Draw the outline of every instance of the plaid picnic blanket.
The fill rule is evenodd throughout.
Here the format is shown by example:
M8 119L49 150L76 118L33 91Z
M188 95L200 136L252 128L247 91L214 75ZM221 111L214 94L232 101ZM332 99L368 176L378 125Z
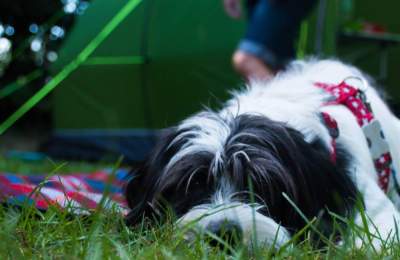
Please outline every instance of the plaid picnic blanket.
M41 210L45 210L51 205L67 209L73 213L87 213L97 208L101 202L102 207L109 208L113 207L125 214L127 211L127 206L123 194L123 184L126 180L129 170L121 169L114 171L106 169L90 173L80 173L64 175L19 175L6 173L0 174L0 200L8 204L13 205L22 206L27 204L32 205Z

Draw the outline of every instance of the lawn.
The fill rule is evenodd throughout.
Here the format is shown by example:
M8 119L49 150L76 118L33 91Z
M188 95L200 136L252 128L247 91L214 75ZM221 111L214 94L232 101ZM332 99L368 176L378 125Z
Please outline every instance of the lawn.
M385 244L380 252L375 251L369 244L368 235L365 236L366 245L359 249L355 249L353 245L354 234L359 233L369 234L364 228L356 228L351 222L346 230L342 230L346 235L348 241L342 247L333 242L334 238L321 237L326 243L321 249L313 248L309 239L302 241L293 241L280 250L271 250L265 247L255 248L251 251L245 246L218 248L208 245L204 238L200 236L190 244L185 241L182 230L175 230L171 220L163 224L148 225L148 222L130 229L125 225L123 217L117 210L100 208L89 216L77 216L69 214L64 210L54 207L43 213L28 205L18 208L3 204L0 208L0 259L147 259L264 259L268 258L301 259L400 259L400 249L398 238L388 241L381 241ZM83 163L71 163L53 162L29 163L13 160L9 161L3 158L0 162L0 170L33 174L37 172L50 172L56 167L63 166L61 171L66 172L95 170L106 165L91 165ZM307 233L314 229L311 221L309 227L300 233L307 238Z

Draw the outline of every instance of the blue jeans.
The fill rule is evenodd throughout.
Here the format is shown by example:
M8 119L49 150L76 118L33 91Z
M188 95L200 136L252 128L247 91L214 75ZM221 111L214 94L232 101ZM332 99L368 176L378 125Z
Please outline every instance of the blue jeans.
M294 46L302 20L305 18L312 8L316 0L247 0L248 16L248 24L245 36L241 41L238 48L242 51L256 56L272 68L277 69L284 67L287 62L295 58L295 50Z

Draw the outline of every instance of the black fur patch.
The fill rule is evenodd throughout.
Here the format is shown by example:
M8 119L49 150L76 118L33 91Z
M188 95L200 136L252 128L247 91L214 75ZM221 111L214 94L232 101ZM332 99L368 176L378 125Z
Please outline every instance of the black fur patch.
M127 223L131 225L141 221L144 217L153 218L162 216L166 207L170 207L177 216L181 216L194 206L204 203L211 196L213 185L208 177L209 167L213 158L213 154L202 152L187 155L179 162L174 165L167 173L163 171L170 160L180 149L186 140L182 140L170 145L175 138L184 131L189 131L194 129L186 129L178 132L175 127L166 130L161 136L149 158L144 164L133 172L133 177L128 184L125 192L129 207L132 209L126 219ZM196 171L190 180L190 185L188 185L191 174Z
M308 144L301 133L282 123L270 120L262 116L242 115L235 119L235 124L231 136L228 140L225 150L228 159L227 170L236 185L237 190L247 190L249 176L260 204L268 206L261 212L272 218L290 231L294 232L304 227L305 223L298 213L281 194L286 193L295 204L299 207L306 217L310 219L315 216L320 216L324 225L329 229L330 216L326 213L326 209L346 217L351 213L358 194L355 186L350 176L349 168L350 156L338 144L337 153L337 161L335 165L331 160L330 153L319 138ZM249 157L238 156L244 153Z
M214 154L200 151L183 157L181 161L172 166L168 173L164 172L165 167L174 154L178 152L186 140L180 140L170 146L173 139L184 131L198 130L200 129L186 129L178 131L174 128L169 129L157 144L152 155L142 168L137 172L137 176L128 183L126 190L127 199L132 210L127 218L127 224L135 224L144 217L159 214L160 205L169 205L175 212L179 216L183 215L194 206L208 202L216 188L221 175L230 180L238 193L236 199L245 202L250 202L249 187L253 186L254 196L257 202L267 207L260 212L272 218L293 233L305 226L305 222L298 213L282 195L284 192L299 207L306 217L310 219L319 215L329 234L332 220L326 209L346 217L351 213L358 194L349 172L349 163L351 158L338 143L336 165L331 161L329 152L319 138L308 144L301 133L283 123L274 121L260 115L250 115L246 114L221 122L230 126L232 132L225 142L223 158L223 165L219 168L219 172L210 179L210 166L214 158ZM198 172L190 177L193 171ZM164 174L169 174L167 179Z

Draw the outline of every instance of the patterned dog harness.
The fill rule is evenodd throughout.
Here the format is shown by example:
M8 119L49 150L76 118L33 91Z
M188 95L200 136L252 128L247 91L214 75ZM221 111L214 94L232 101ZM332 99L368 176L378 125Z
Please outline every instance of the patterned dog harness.
M394 170L392 166L392 159L387 141L385 139L380 122L375 118L371 107L366 98L364 91L348 84L347 84L345 80L338 84L330 84L318 82L314 83L315 86L324 90L332 96L324 105L344 105L350 110L355 117L365 136L369 149L378 177L378 183L381 189L386 193L388 190L390 176ZM327 128L332 139L332 160L336 162L336 140L339 136L339 132L338 125L335 119L326 112L322 112L322 118ZM395 176L393 176L395 183L396 189L399 190L395 178Z

